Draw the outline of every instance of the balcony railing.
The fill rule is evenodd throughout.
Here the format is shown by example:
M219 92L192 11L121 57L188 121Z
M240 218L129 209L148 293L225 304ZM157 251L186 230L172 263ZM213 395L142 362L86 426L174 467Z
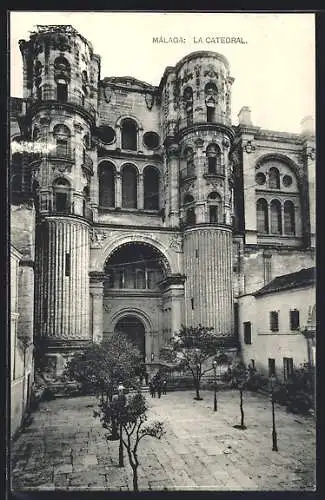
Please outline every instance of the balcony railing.
M83 218L89 221L89 222L93 222L93 213L92 209L88 207L84 207L84 208L81 213L76 212L74 208L73 204L70 206L68 206L64 208L63 207L58 209L52 208L54 207L43 208L44 215L49 215L54 216L52 215L61 216L75 216Z
M78 93L69 92L66 100L61 100L57 99L56 89L52 89L46 90L43 89L43 91L41 99L34 97L28 99L29 104L31 108L37 107L43 103L52 103L67 105L74 105L81 109L85 111L95 120L96 114L96 109L88 100Z
M56 160L54 159L60 160L69 161L73 162L75 159L75 151L76 150L72 149L63 150L59 148L54 148L48 152L48 157L51 159Z

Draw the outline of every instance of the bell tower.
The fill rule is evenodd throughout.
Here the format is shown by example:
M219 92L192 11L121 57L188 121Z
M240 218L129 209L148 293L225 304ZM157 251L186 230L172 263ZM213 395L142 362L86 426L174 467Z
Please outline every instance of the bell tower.
M38 206L36 235L35 282L35 334L44 340L50 364L55 373L59 373L64 364L64 358L89 339L89 227L92 222L92 214L90 198L94 156L96 152L92 148L91 134L96 121L98 83L100 75L100 59L93 51L91 44L70 26L40 26L30 37L28 41L20 40L24 72L24 96L27 100L26 115L29 123L31 139L41 145L42 152L33 158L30 164Z
M185 289L185 324L189 326L201 324L215 329L216 333L233 336L232 237L232 198L233 184L232 167L228 156L235 135L231 125L231 87L234 80L230 75L229 63L225 57L216 52L193 52L185 57L173 68L167 68L162 83L163 132L165 136L167 177L169 182L169 204L170 224L179 224L183 234Z

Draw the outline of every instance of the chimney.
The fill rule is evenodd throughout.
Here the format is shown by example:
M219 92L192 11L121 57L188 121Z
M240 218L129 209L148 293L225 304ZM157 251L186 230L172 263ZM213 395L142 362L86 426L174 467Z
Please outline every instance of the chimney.
M242 125L252 125L251 115L251 111L249 107L247 106L243 106L238 114L239 124Z
M315 135L315 128L314 117L311 115L307 115L309 116L304 117L301 122L301 134L306 136L310 136Z

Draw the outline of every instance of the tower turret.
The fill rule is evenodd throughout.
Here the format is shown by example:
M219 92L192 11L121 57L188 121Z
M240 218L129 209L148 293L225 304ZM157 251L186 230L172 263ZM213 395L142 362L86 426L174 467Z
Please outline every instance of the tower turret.
M92 45L70 26L40 26L30 37L29 41L19 41L24 63L24 96L27 100L27 118L29 122L32 140L43 148L42 153L34 158L30 165L38 198L38 224L36 230L37 249L36 262L36 319L35 323L36 333L46 339L48 350L55 358L60 372L60 353L63 349L67 355L67 347L74 348L89 339L89 224L93 220L90 205L91 179L93 175L93 163L96 154L92 147L91 134L96 122L98 85L100 70L100 58L93 53Z

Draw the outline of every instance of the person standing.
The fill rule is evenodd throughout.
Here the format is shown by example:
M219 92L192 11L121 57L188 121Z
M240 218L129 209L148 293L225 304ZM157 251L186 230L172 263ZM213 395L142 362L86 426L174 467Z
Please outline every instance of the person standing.
M165 378L163 381L162 390L162 392L165 396L167 392L167 381Z

